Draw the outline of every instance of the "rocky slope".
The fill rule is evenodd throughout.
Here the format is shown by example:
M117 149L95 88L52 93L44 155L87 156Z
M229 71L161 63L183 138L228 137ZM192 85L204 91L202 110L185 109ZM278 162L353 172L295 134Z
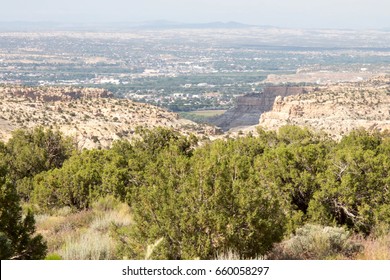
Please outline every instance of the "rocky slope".
M12 131L18 128L31 128L38 125L58 129L67 135L74 137L80 148L109 147L113 140L122 138L131 139L137 126L142 126L150 128L160 126L173 128L184 133L193 133L199 136L212 135L216 132L213 127L197 124L191 121L179 118L177 114L169 112L157 107L146 104L136 103L126 99L113 99L111 93L101 89L62 87L40 87L0 86L0 140L7 141L10 137Z
M211 123L226 131L232 128L236 128L237 129L258 124L260 115L263 113L271 110L277 96L286 96L306 93L310 88L291 86L267 86L262 93L252 93L236 98L236 105L231 109L227 111L222 115L216 117L210 120Z
M390 129L390 76L382 76L357 83L342 83L333 85L314 88L306 94L301 94L286 97L280 96L275 99L272 111L262 114L259 122L262 127L269 129L277 129L282 126L288 124L313 127L316 130L323 130L336 139L356 128L363 127L367 129L376 129L381 130Z

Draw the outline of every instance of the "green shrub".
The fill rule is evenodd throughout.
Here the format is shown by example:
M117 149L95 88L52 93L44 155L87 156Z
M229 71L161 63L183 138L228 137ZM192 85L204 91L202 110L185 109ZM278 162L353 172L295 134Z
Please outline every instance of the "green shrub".
M239 252L241 258L252 258L263 254L269 250L274 242L280 241L284 233L286 219L283 206L276 192L256 178L253 168L253 157L263 152L262 144L251 138L241 138L240 140L218 141L194 151L193 155L188 157L181 148L174 145L159 152L156 160L148 164L145 169L145 183L139 189L132 206L135 222L132 241L139 241L129 245L131 251L136 252L140 249L137 258L143 258L148 245L153 244L158 240L163 239L153 251L151 258L156 259L214 259L218 253L225 252L230 249Z
M9 165L10 176L16 180L27 177L31 177L43 171L61 167L64 161L69 158L72 153L75 149L75 145L71 138L63 136L61 132L42 128L44 127L37 127L32 130L17 130L12 133L12 137L8 142L6 146L7 152L7 158Z
M331 225L335 223L341 226L345 225L357 232L369 235L377 227L381 224L390 224L390 193L388 189L390 182L390 143L379 136L362 130L358 130L344 137L338 145L328 154L325 162L327 167L325 171L317 177L321 188L314 194L312 199L309 204L308 213L312 222L322 224Z
M49 209L56 207L70 206L79 209L86 209L90 208L93 202L103 197L109 196L113 196L124 200L129 179L129 173L127 169L127 163L122 160L121 156L109 150L86 150L79 154L75 154L68 160L64 162L62 168L43 172L34 177L33 184L33 201L43 208Z
M0 232L0 260L5 260L11 258L13 254L12 246L11 242L4 232Z
M29 210L24 218L20 204L20 200L16 192L16 186L6 181L5 183L0 176L0 235L1 247L0 255L1 259L42 259L46 256L47 246L42 236L35 233L35 222L33 214Z

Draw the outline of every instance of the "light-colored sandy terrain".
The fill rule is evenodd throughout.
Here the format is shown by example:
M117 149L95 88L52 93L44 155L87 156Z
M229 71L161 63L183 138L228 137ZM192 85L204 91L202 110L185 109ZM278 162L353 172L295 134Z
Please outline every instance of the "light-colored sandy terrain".
M288 124L311 127L316 130L322 130L326 132L331 136L337 139L354 129L361 127L372 130L376 129L382 131L387 129L390 130L390 76L383 76L371 79L364 82L354 83L341 83L334 85L322 86L315 88L309 93L292 96L282 97L276 97L272 111L263 113L260 118L260 126L269 129L277 129L282 126Z
M68 87L48 87L32 88L16 86L2 86L0 90L0 140L7 141L11 136L12 131L19 128L31 128L39 125L61 130L65 135L74 137L80 148L109 147L114 140L122 138L131 139L137 126L141 126L151 128L161 126L175 129L184 133L193 133L199 136L212 135L215 131L213 127L197 124L188 120L180 119L178 115L148 104L136 103L126 99L117 99L112 97L111 93L101 89L84 89Z

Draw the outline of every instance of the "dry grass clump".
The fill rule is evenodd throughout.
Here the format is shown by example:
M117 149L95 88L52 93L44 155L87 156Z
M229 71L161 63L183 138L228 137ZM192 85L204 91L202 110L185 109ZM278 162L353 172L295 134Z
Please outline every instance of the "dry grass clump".
M128 226L133 223L132 222L132 217L130 213L130 209L128 205L124 204L119 205L116 210L107 211L107 212L98 213L93 221L90 225L90 228L101 232L108 231L111 225L114 225L118 227Z
M113 225L120 228L130 226L133 222L129 206L112 197L109 197L100 199L93 205L91 210L77 212L73 213L69 207L58 209L49 214L35 215L37 231L43 235L48 244L48 254L59 256L63 259L77 260L102 259L115 259L115 253L116 245L114 240L110 235L110 229Z
M39 229L40 233L43 233L49 231L56 231L56 232L60 230L63 223L64 223L65 217L61 216L53 216L46 214L41 214L39 215L35 215L35 219L37 228Z
M362 248L362 246L359 242L353 241L350 237L351 235L344 228L334 227L325 227L318 225L307 224L296 231L296 234L289 239L276 245L273 250L269 255L269 259L285 259L308 260L342 259L349 259L354 257Z
M227 251L222 253L218 253L216 256L215 260L242 260L239 253L230 249ZM245 259L248 260L264 260L267 258L264 256L257 256L256 258L250 259Z
M64 217L66 217L66 221L63 225L65 229L66 228L70 230L74 229L75 230L82 228L88 227L88 225L92 222L94 218L94 214L90 211L83 211L79 212L73 213Z
M356 257L356 259L367 260L390 260L390 232L386 235L384 235L380 237L375 238L371 238L371 237L361 241L362 245L364 248Z
M92 228L83 234L78 238L68 238L65 243L62 249L57 252L63 259L68 260L101 260L114 259L115 249L115 245L112 239L106 234L94 231Z
M87 228L93 217L92 213L89 211L85 211L74 213L72 213L67 210L60 210L55 211L53 215L43 214L35 215L37 232L43 235L48 245L48 253L54 252L60 248L64 244L65 240L71 237L72 238L79 235L79 232L83 229Z
M66 216L71 214L72 212L72 208L68 206L66 206L55 210L54 214L60 216Z
M108 196L99 198L99 199L92 203L92 209L97 212L103 212L110 211L115 209L121 204L120 201L113 196L111 195Z

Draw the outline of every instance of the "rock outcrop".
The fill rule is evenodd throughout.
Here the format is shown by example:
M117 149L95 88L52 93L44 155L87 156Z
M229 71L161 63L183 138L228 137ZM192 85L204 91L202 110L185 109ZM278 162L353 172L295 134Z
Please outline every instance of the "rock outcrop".
M4 96L22 98L28 99L32 101L50 102L61 101L67 101L79 99L102 98L112 98L113 94L105 89L91 88L60 87L36 87L9 86L5 87L0 87L0 94Z
M271 110L277 96L286 96L302 94L311 89L305 87L291 86L268 86L260 93L252 93L236 98L236 105L231 109L225 112L224 114L211 119L210 122L225 131L234 128L250 126L258 124L260 116L263 113Z
M289 124L311 127L316 130L320 130L324 131L337 140L352 130L361 127L371 130L375 129L380 130L390 129L390 76L383 76L357 83L342 83L333 85L314 88L306 94L302 94L284 97L280 96L275 99L272 111L262 114L260 118L259 125L267 129L277 129L284 125Z
M192 133L199 136L212 136L216 131L214 127L197 124L191 121L182 119L176 114L151 105L133 102L132 100L111 98L111 93L101 89L49 87L41 88L13 86L2 86L0 90L0 140L7 141L11 136L12 131L19 128L30 128L38 126L48 127L62 131L65 135L72 136L80 148L109 147L113 141L121 138L131 139L137 126L151 128L159 126L172 128L185 134Z

